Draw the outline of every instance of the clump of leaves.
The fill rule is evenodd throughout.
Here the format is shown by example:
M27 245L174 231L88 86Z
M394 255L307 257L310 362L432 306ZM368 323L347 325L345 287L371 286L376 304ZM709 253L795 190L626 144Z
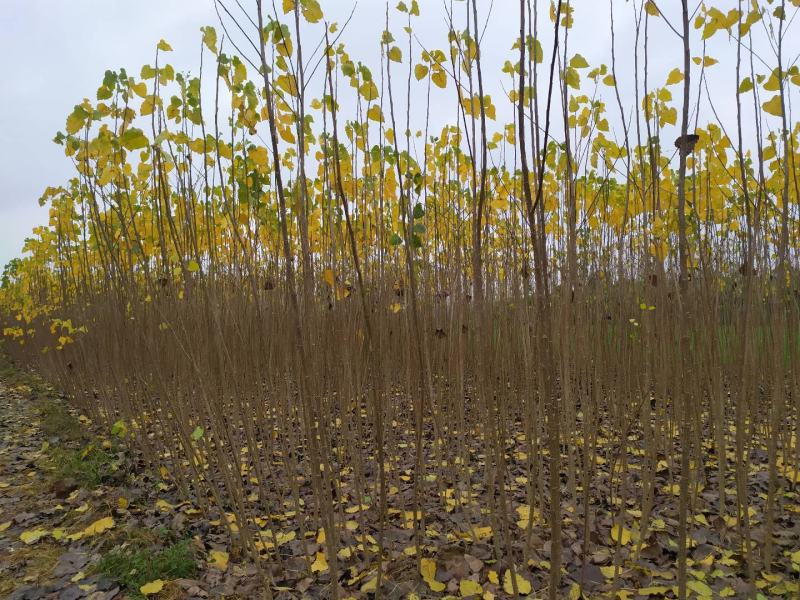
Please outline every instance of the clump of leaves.
M167 580L192 577L197 571L196 561L187 539L172 544L155 553L152 547L137 546L124 548L117 548L106 554L98 564L95 570L121 585L133 597L142 597L139 590L142 585L155 580Z

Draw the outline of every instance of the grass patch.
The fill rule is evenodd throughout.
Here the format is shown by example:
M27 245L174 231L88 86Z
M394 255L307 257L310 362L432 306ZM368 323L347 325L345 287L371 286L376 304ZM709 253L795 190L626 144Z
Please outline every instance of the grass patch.
M63 551L61 547L46 543L40 543L34 546L23 546L10 553L0 553L0 563L6 568L4 573L0 573L0 597L5 597L19 587L25 584L22 580L29 578L29 583L42 584L48 580L52 571Z
M37 405L41 418L41 427L44 433L49 437L57 437L66 442L74 442L81 441L86 439L86 433L85 429L78 419L70 413L68 409L62 404L51 399L41 399Z
M0 378L8 385L14 386L25 383L27 378L23 372L13 364L4 350L4 343L0 340Z
M116 457L95 444L89 444L85 449L72 449L61 447L55 447L51 449L50 454L51 464L54 469L53 476L57 479L73 479L80 485L87 488L95 488L113 478L119 471Z
M192 577L197 571L196 561L187 539L172 544L162 550L155 552L150 548L139 547L117 548L106 554L98 564L96 570L121 585L133 597L142 597L138 589L143 585L157 579L167 580Z

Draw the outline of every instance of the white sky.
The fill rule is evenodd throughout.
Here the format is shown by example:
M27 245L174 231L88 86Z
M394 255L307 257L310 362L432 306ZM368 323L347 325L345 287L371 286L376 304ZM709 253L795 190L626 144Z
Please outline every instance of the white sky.
M200 26L211 24L222 33L212 0L2 0L0 7L0 65L5 83L0 96L0 237L0 267L19 253L33 226L47 223L46 209L38 207L37 200L46 186L63 184L74 174L71 163L63 154L63 149L51 141L56 132L64 129L66 116L85 96L92 100L106 69L126 68L136 76L142 64L152 62L156 43L164 37L175 50L167 57L177 70L197 72L199 66ZM499 72L504 60L517 61L511 46L518 33L518 3L514 0L495 0L483 43L485 86L498 108L497 128L512 120L512 108L504 102L501 81L508 90L508 76ZM570 54L580 52L593 67L611 60L609 0L574 0L576 24L570 33ZM359 0L353 20L342 38L352 59L364 61L377 75L380 36L383 29L385 4L382 0ZM731 135L735 130L734 75L735 42L720 33L710 43L707 52L721 61L709 71L709 86L717 102L717 112ZM626 111L632 107L633 21L630 0L615 0L618 76ZM681 62L682 49L679 41L661 20L651 19L650 44L650 88L664 83L667 73ZM428 48L447 48L445 13L442 0L419 0L423 16L415 21L415 33ZM440 125L455 118L454 102L455 92L451 82L446 91L435 93L432 109L432 123ZM327 19L342 24L353 7L353 0L319 0ZM540 24L547 62L550 51L546 2L541 2ZM786 60L795 61L800 51L800 35L786 36ZM776 59L764 40L764 26L758 25L760 55L773 67ZM674 25L679 23L677 0L660 0ZM404 23L393 9L391 29L399 39ZM611 116L618 114L609 87L603 90ZM717 0L714 4L726 11L736 6L736 0ZM318 43L310 31L303 42L308 53ZM479 0L480 19L485 19L491 1ZM714 118L709 109L702 109L700 124ZM696 31L692 55L701 55ZM465 3L454 3L463 20ZM746 124L746 135L752 135L753 127L751 118ZM255 0L240 0L243 6L254 8ZM311 87L316 96L322 81ZM757 72L766 73L766 67L756 65ZM415 63L419 60L420 49L415 49ZM677 100L679 87L672 89ZM778 122L765 123L774 129ZM559 120L553 129L560 132Z

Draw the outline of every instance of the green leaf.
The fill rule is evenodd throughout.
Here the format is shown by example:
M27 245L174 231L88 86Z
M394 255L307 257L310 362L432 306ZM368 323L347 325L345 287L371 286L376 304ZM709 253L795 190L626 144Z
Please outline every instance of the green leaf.
M120 438L124 438L127 434L128 430L127 426L123 420L118 420L112 425L111 430L111 434L115 436Z
M391 246L397 246L401 244L402 243L402 239L401 238L397 233L393 233L391 237L390 238L389 242Z
M148 140L141 129L135 128L129 128L120 136L119 141L124 148L130 151L144 148L148 146Z
M204 436L204 428L197 426L193 431L191 435L191 438L195 441L197 441Z
M207 26L200 29L203 33L203 42L210 51L215 54L217 53L217 33L214 27L210 26Z
M738 93L745 93L748 91L752 90L754 86L752 80L748 77L747 77L741 81L739 86Z
M98 100L104 100L108 99L112 97L112 90L108 87L103 85L98 88L96 96Z
M420 219L424 217L425 213L424 207L423 207L421 203L417 203L414 207L413 212L413 218L416 219Z

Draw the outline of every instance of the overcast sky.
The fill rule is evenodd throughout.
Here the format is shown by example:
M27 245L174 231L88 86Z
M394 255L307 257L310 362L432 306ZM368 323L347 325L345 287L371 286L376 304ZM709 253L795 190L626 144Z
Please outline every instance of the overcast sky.
M0 266L19 254L25 239L35 225L46 224L47 212L36 203L45 186L63 184L74 174L71 163L51 140L57 131L64 129L65 117L85 96L92 100L106 70L124 67L137 76L141 65L152 62L156 43L163 37L175 48L168 60L179 70L197 72L199 62L200 26L211 24L221 30L212 0L1 0L0 5L0 61L4 82L0 98L0 241ZM479 0L482 21L493 6L483 43L486 92L493 95L498 109L498 127L512 119L511 107L500 101L508 80L498 69L506 59L516 60L510 48L518 33L518 10L512 0ZM609 0L575 0L576 22L570 33L571 52L580 52L592 66L610 62ZM379 42L384 20L385 3L379 0L359 0L352 22L342 38L353 60L361 59L378 73ZM721 35L712 40L707 52L722 63L709 72L712 94L718 98L717 113L730 129L735 123L733 58L736 44ZM619 81L627 93L622 97L628 111L632 105L632 40L634 26L630 1L615 0ZM651 85L662 85L668 72L681 62L681 45L663 22L651 20ZM446 48L445 12L441 0L419 0L423 13L414 28L421 42L430 48ZM432 120L437 125L453 119L453 85L433 99ZM327 19L343 23L353 7L353 0L320 0ZM794 61L800 49L800 35L787 37L787 56ZM659 3L671 8L673 23L679 23L676 0ZM392 9L394 33L398 38L403 24ZM715 4L726 10L736 6L735 0L718 0ZM774 59L765 44L760 47L763 58L774 64ZM305 45L312 49L317 44L310 34ZM239 0L244 7L255 5L254 0ZM606 89L610 112L617 112ZM703 111L700 124L714 116ZM550 24L542 14L543 29ZM545 56L550 51L545 34ZM747 134L752 131L752 122L747 122ZM463 14L464 3L455 3Z

